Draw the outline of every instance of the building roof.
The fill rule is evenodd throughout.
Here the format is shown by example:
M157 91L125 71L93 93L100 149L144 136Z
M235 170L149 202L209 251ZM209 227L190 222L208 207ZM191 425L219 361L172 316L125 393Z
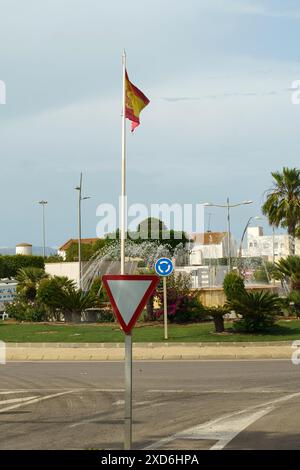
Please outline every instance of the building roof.
M69 240L57 249L60 251L65 251L74 243L78 243L78 239L69 239ZM81 240L81 244L88 244L93 245L97 240L98 242L99 238L82 238Z
M32 247L32 244L26 243L19 243L21 244L17 244L16 247Z
M204 245L216 245L220 244L227 234L227 232L206 232L204 233L197 233L193 234L191 238L194 242L194 243Z

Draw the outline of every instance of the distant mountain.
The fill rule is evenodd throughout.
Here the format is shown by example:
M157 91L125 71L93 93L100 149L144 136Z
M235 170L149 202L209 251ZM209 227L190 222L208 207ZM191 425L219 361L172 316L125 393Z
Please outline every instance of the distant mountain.
M15 251L15 246L14 248L10 247L0 247L0 254L3 255L14 255L16 250ZM42 256L43 254L43 247L38 246L34 246L33 245L32 250L33 255ZM57 249L50 247L46 247L45 252L46 256L48 256L57 254Z
M15 248L5 247L0 247L0 254L5 255L11 255L15 254Z

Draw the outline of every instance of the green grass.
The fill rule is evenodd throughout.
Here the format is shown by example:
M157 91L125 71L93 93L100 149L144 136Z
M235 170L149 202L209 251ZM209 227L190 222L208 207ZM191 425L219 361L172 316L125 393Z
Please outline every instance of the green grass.
M0 322L0 340L7 342L117 342L123 342L124 338L124 334L120 331L117 324L97 325L71 325L16 323ZM169 342L228 342L259 341L287 341L296 339L300 339L300 320L292 320L290 321L282 320L266 334L245 334L235 333L215 334L213 323L203 323L183 325L169 325ZM163 324L152 324L143 325L141 322L133 331L133 340L136 342L163 342ZM225 326L230 329L230 323Z

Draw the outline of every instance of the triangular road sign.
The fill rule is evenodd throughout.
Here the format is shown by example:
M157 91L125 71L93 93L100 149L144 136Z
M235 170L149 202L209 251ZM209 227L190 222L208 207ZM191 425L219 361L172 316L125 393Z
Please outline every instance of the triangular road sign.
M159 280L158 276L154 275L103 275L102 277L103 283L108 294L112 307L122 328L126 334L130 333L146 304L148 299L154 290Z

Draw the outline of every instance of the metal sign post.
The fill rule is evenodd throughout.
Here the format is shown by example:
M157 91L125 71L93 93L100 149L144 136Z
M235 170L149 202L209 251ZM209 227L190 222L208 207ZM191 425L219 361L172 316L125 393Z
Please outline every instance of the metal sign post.
M168 330L167 311L167 278L165 277L163 277L163 293L164 311L164 339L167 340L168 338Z
M131 333L125 335L125 412L124 435L124 449L129 451L132 447L132 337Z
M168 339L168 335L167 306L167 276L168 276L173 272L174 268L172 261L168 258L160 258L156 261L155 266L155 270L158 275L163 277L163 298L164 320L164 339L166 340Z
M102 280L109 297L113 309L119 323L125 334L125 408L124 431L124 449L129 451L132 447L132 337L131 332L138 318L142 312L149 298L153 292L158 282L158 277L155 275L103 275Z

